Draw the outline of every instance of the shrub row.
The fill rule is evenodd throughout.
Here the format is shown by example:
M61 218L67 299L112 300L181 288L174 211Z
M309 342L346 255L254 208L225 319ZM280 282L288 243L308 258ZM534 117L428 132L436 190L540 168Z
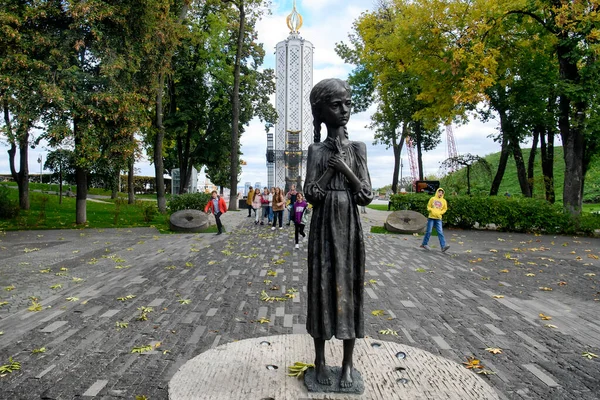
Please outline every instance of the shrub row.
M10 189L5 185L0 185L0 218L4 219L8 219L16 217L19 213L19 206L17 202L10 199L9 194Z
M168 207L171 214L177 211L188 209L193 209L203 211L205 206L211 198L211 193L187 193L175 196L174 196L169 200Z
M544 200L498 196L447 196L448 210L444 216L444 221L448 226L466 229L471 229L477 227L484 227L494 224L497 230L513 232L536 232L552 234L571 234L582 233L588 235L593 235L595 229L600 229L600 215L585 213L578 217L573 217L569 214L564 212L560 205L553 205ZM391 196L392 210L411 210L427 215L427 204L431 196L423 194L400 194Z

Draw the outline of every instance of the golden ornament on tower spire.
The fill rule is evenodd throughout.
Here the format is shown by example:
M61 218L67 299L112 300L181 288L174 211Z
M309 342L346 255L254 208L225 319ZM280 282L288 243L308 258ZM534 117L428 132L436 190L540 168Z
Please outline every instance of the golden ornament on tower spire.
M298 34L301 27L303 23L303 19L301 15L297 12L296 7L296 1L294 0L293 3L293 9L290 15L287 16L286 21L287 25L290 30L290 33L294 34Z

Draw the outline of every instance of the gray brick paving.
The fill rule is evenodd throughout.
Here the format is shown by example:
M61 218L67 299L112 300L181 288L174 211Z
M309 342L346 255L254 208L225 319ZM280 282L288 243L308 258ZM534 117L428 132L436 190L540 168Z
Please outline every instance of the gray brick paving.
M213 347L248 338L285 334L305 334L306 246L294 250L292 228L274 231L254 224L241 213L228 213L223 218L229 234L218 237L206 234L161 235L151 228L129 229L0 232L0 301L9 302L0 308L0 366L11 356L22 364L22 369L2 378L2 399L71 399L89 395L104 399L131 398L142 394L153 400L167 398L166 384L184 362ZM600 241L596 239L482 232L447 231L446 235L452 247L447 254L419 250L420 237L398 235L370 235L369 226L383 224L374 210L363 217L367 255L367 281L365 293L365 327L368 337L411 345L459 363L474 355L495 375L484 377L504 399L597 399L600 392L600 360L581 357L585 350L600 355L599 261L587 255L600 255ZM283 302L262 302L259 297L263 290L272 296L284 296L291 287L299 291L293 299ZM140 306L153 307L146 320L140 320ZM32 297L36 298L43 310L31 313ZM153 348L142 356L131 351L147 345ZM485 347L502 347L502 354L491 355ZM379 334L384 329L396 330L397 336ZM32 355L31 350L44 346L47 352ZM370 314L374 310L387 310L383 317ZM552 320L542 320L538 314L552 315ZM122 302L116 299L127 295L136 296ZM270 318L270 323L259 323L260 318ZM268 271L275 271L277 276L267 276ZM63 287L50 289L59 282Z

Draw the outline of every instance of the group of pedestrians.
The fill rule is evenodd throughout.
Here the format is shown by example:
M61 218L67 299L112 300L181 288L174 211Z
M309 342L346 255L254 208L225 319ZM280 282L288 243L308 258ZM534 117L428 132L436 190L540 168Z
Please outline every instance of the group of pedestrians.
M271 230L283 229L284 219L284 212L287 207L287 223L288 227L293 221L295 228L295 247L299 249L299 237L304 238L306 235L304 230L308 219L308 205L302 194L296 191L296 186L292 185L289 192L284 195L282 190L278 187L266 188L265 186L262 192L259 188L250 187L246 201L248 212L248 218L252 217L254 211L255 225L264 225L266 220L268 225L271 225Z

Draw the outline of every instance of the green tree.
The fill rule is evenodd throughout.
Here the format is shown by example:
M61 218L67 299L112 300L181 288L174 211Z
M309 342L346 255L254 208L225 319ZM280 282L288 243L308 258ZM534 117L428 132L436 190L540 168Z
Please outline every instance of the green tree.
M62 204L63 181L63 177L68 176L74 176L74 171L73 167L74 163L74 156L72 151L65 149L58 149L48 153L44 164L44 168L58 174L59 188L59 204Z
M200 7L191 9L187 32L173 59L173 73L168 76L168 112L165 120L166 136L177 156L166 155L181 169L181 192L188 185L192 167L210 166L213 164L220 169L223 155L230 156L231 149L229 145L231 126L231 91L229 90L232 74L231 67L234 63L234 53L222 49L236 49L237 25L231 23L233 14L231 7L215 4L205 3ZM258 70L264 59L264 51L261 45L256 43L256 36L253 23L248 23L243 46L244 50L240 73L240 112L239 117L240 133L251 118L257 115L270 124L274 123L274 110L269 101L269 96L274 92L273 81L273 71L269 69L262 71Z
M53 82L47 75L49 58L53 50L53 30L48 28L47 19L54 17L51 5L42 3L8 0L3 2L0 18L0 105L3 115L0 134L4 136L9 146L9 165L13 179L17 182L19 194L19 204L21 209L29 209L29 180L28 149L34 147L36 139L31 136L31 132L57 91ZM19 156L18 171L16 165L17 152Z
M599 142L592 131L588 130L589 124L590 112L595 106L600 75L598 69L597 54L600 47L600 5L597 1L583 2L569 2L558 0L533 0L507 4L504 18L514 14L522 17L526 20L536 22L549 34L558 66L559 76L557 87L559 112L558 125L564 148L565 172L563 195L563 204L568 211L574 214L579 214L581 210L585 174L592 158L599 150Z
M396 34L395 11L390 2L380 2L378 9L371 13L365 13L354 23L353 31L349 36L349 44L341 43L336 44L336 52L346 61L357 66L348 79L353 88L353 103L357 111L363 111L374 101L377 105L377 111L372 115L370 128L375 129L375 143L380 143L392 148L395 160L392 182L393 191L397 192L401 155L404 139L411 135L417 148L419 171L421 178L423 173L422 151L432 150L439 142L440 133L437 126L441 120L429 118L427 115L419 116L419 112L427 105L419 99L421 88L418 75L399 69L388 53L393 50L389 47Z
M471 174L474 168L482 169L487 175L491 175L491 168L488 162L484 158L474 155L468 153L465 154L449 158L443 161L442 164L444 166L449 167L456 164L464 166L466 168L467 190L467 195L471 195Z
M86 220L86 203L89 171L102 159L116 163L115 154L121 154L124 160L134 153L135 143L131 139L134 132L139 129L145 115L145 100L136 81L142 62L140 45L145 37L155 34L138 19L149 10L137 1L124 1L113 4L102 1L67 4L59 2L54 4L55 10L62 18L49 20L57 32L51 72L61 91L60 97L54 99L52 112L48 116L48 138L51 143L59 143L66 138L72 138L74 145L77 193L76 206L76 224L83 224Z

